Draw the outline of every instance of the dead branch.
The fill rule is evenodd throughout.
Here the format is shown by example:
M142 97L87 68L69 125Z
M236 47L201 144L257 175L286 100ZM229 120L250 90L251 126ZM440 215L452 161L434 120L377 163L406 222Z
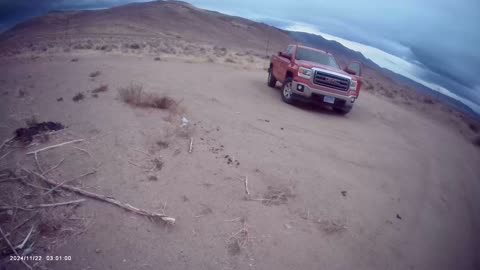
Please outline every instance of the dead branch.
M93 156L86 150L81 148L75 147L73 147L73 148L85 153L93 160Z
M43 170L39 162L38 158L38 154L36 151L34 154L34 158L38 169L40 172L40 173L44 174Z
M76 140L68 141L66 142L50 146L33 151L27 153L27 155L35 154L43 151L51 149L65 145L72 143L82 142L85 140L81 139Z
M24 248L25 245L28 241L33 231L34 227L35 226L31 226L31 230L30 228L29 232L23 241L19 245L15 246L15 249L20 249L20 250Z
M65 160L65 159L64 157L61 161L52 167L46 170L43 174L43 175L47 175L50 172L54 170L60 166Z
M44 208L60 206L68 205L72 204L76 204L81 203L85 201L85 199L80 199L71 201L57 203L45 204L34 205L32 206L30 205L26 208Z
M4 146L15 139L15 136L12 137L5 140L4 141L0 146L0 150L3 149Z
M24 179L24 177L16 177L14 178L9 178L0 180L0 183L10 181L14 181L22 179Z
M9 155L9 154L13 152L13 150L10 151L0 157L0 160L4 158Z
M163 221L169 224L175 224L175 218L162 214L151 212L146 211L135 207L127 203L123 203L117 200L112 197L99 194L88 191L72 186L66 185L62 185L61 188L90 198L109 203L114 205L125 210L130 211L143 216L154 218L159 218ZM35 172L29 171L23 168L22 168L25 172L36 175L38 177L42 180L51 185L56 186L57 184L42 175Z
M5 241L9 247L13 252L16 256L20 257L20 256L7 237L0 226L0 233ZM26 260L20 260L24 265L26 267L31 270L33 269L29 264L24 261Z
M245 191L247 195L251 195L250 194L248 187L248 176L245 176L244 184L245 186Z
M37 211L36 213L35 213L30 217L25 220L17 225L12 229L11 230L8 234L7 232L6 235L7 237L16 230L21 227L27 223L39 214Z
M190 144L189 148L188 153L192 153L193 151L193 138L190 139Z
M57 189L63 185L67 183L72 182L87 176L93 174L97 172L97 170L93 169L93 170L84 174L69 180L66 180L56 185L43 194L44 195L45 195L49 194Z

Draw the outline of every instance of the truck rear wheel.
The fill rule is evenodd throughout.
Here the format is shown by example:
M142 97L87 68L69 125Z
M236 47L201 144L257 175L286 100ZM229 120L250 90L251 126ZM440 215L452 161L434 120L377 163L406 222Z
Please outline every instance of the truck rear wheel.
M293 81L291 77L287 77L284 82L282 88L282 99L285 103L292 104L294 100L293 99L293 90L292 81Z
M276 79L272 73L272 67L269 68L268 76L267 85L270 87L274 88L276 85L277 80Z

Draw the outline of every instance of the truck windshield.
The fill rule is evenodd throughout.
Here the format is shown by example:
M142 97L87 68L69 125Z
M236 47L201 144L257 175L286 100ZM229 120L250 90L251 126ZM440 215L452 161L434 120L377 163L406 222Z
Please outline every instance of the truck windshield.
M330 55L320 52L299 47L298 47L296 51L296 60L303 60L318 63L324 65L330 66L338 69L339 67L334 58Z

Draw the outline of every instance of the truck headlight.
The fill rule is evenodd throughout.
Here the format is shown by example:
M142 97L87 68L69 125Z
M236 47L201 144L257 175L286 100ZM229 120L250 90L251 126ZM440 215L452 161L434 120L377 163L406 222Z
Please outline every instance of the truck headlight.
M357 85L357 81L352 79L350 83L350 90L356 91Z
M299 67L298 74L298 76L305 78L310 79L313 73L313 70L311 69L305 68L303 67Z

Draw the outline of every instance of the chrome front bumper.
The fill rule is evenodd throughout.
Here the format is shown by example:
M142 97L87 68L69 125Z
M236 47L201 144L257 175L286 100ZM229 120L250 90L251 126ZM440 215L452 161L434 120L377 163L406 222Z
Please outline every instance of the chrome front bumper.
M322 98L325 96L335 97L336 101L335 104L329 104L335 106L341 106L352 107L356 99L356 96L350 95L344 95L333 93L326 91L310 87L306 84L296 81L292 81L292 89L294 94L294 98L309 102L314 102L323 103ZM299 91L299 85L303 86L303 91Z

